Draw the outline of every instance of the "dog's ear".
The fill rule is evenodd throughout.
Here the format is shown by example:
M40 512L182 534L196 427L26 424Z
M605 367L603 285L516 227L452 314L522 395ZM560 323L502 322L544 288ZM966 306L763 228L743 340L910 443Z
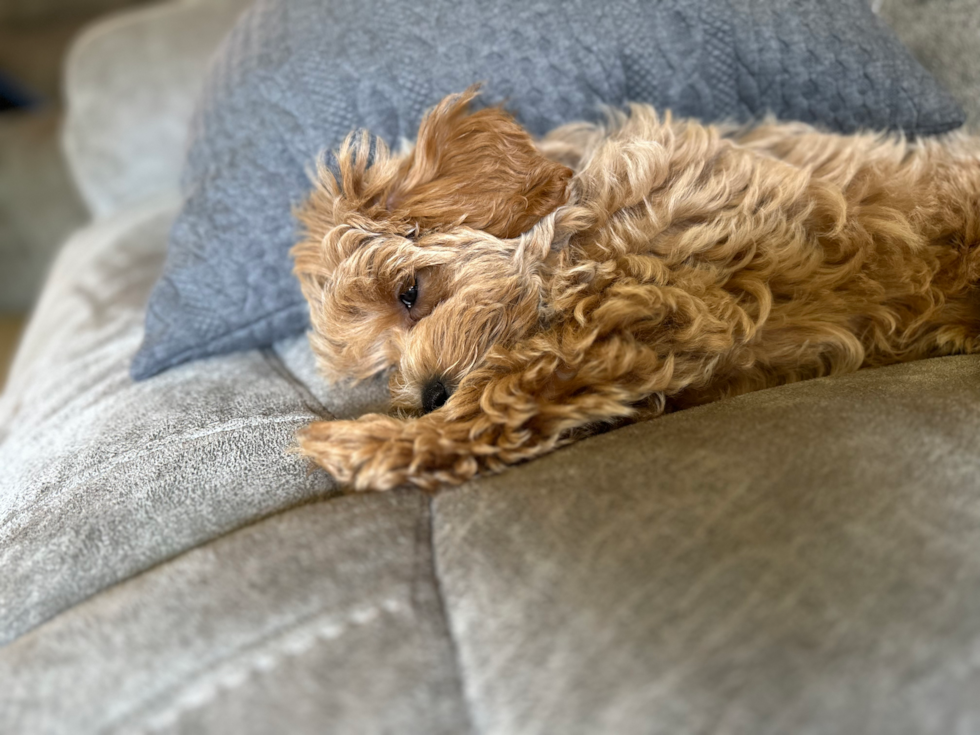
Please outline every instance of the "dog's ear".
M393 216L409 220L424 228L460 223L502 238L515 237L528 230L539 220L566 202L571 170L544 157L536 148L530 135L508 114L500 108L488 108L469 113L469 104L478 91L472 87L462 94L447 97L422 120L415 148L402 163L387 196L387 205Z
M313 186L306 200L293 208L293 215L299 222L304 232L311 241L319 242L329 230L337 224L337 215L335 211L335 205L341 195L336 176L329 170L322 156L316 160L316 169L308 174Z

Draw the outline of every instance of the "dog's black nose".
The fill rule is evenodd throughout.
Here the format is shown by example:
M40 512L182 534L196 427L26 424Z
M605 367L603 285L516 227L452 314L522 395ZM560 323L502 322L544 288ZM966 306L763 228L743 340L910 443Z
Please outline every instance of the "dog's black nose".
M445 404L448 399L450 394L442 380L438 379L432 379L423 386L421 398L423 410L426 413L433 411Z

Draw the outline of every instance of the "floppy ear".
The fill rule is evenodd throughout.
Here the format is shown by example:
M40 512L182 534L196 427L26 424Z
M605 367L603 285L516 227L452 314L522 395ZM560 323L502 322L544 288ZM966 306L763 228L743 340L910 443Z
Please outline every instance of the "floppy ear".
M392 216L415 222L423 228L462 223L501 238L517 237L567 201L567 183L573 173L567 167L547 159L537 150L530 135L508 114L499 108L488 108L469 113L469 103L477 95L477 87L472 87L464 93L447 97L425 117L421 124L415 148L402 163L387 197L387 204Z

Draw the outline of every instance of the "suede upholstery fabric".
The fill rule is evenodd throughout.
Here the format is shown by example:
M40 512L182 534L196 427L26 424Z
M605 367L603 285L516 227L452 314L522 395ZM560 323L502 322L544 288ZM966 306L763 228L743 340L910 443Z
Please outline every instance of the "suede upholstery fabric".
M128 378L128 360L141 340L145 302L162 265L177 197L165 196L122 208L73 236L54 267L0 401L0 733L138 733L532 733L703 734L971 733L980 731L980 534L980 357L944 358L787 386L675 414L594 437L536 461L431 498L412 491L344 496L328 477L287 453L294 429L316 416L351 417L384 405L380 381L353 389L323 385L304 337L282 340L270 348L198 361L139 385Z
M173 203L164 200L116 215L79 234L61 256L13 373L15 391L0 400L0 555L0 732L264 732L286 723L290 732L525 733L705 733L968 732L980 722L980 674L972 664L980 639L980 491L980 357L945 358L787 386L672 415L582 441L536 462L431 498L413 491L347 497L287 452L293 430L316 415L356 415L381 399L377 383L349 392L311 384L313 357L303 339L184 366L152 382L132 383L125 358L139 340L142 302L161 264Z
M281 359L275 350L237 354L217 367L206 361L150 383L132 383L127 374L128 361L139 341L143 304L160 267L166 235L173 218L173 204L164 198L105 219L77 234L62 252L12 370L0 409L0 592L4 613L0 626L0 644L102 588L210 538L285 507L328 495L334 487L326 473L310 473L306 460L287 454L296 429L318 416L355 415L378 405L379 383L362 385L358 390L323 388L320 400L290 374L287 365L296 349L286 342ZM303 337L295 339L309 355Z
M604 434L506 474L439 497L435 501L436 551L472 717L489 733L757 733L911 735L980 729L976 656L980 642L980 436L980 358L956 356L763 391Z
M178 558L161 569L134 578L78 606L75 612L19 639L0 654L0 721L8 733L154 732L159 733L218 732L238 733L405 732L457 735L468 731L451 647L434 583L430 545L428 500L415 492L367 498L344 498L312 504L252 525ZM357 660L379 661L377 667L357 667Z
M259 0L239 21L216 61L196 118L183 184L184 202L173 231L165 272L150 298L143 344L133 363L133 376L140 380L193 358L270 345L274 340L304 331L309 318L287 255L297 227L289 212L309 192L307 173L319 153L335 148L350 130L363 126L392 144L415 135L423 111L448 94L487 81L485 103L505 101L530 130L539 135L564 122L598 116L600 105L639 101L710 120L746 120L766 112L846 131L889 128L926 136L962 125L963 114L872 13L865 0L666 0L654 3L637 0L540 2L433 0L408 4L394 0Z

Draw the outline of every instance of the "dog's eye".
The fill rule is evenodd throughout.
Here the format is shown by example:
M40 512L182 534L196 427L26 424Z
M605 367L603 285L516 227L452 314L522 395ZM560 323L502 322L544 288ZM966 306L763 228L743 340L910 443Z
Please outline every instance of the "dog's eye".
M416 278L410 288L409 288L399 296L399 299L404 306L410 311L415 304L418 297L418 283Z

